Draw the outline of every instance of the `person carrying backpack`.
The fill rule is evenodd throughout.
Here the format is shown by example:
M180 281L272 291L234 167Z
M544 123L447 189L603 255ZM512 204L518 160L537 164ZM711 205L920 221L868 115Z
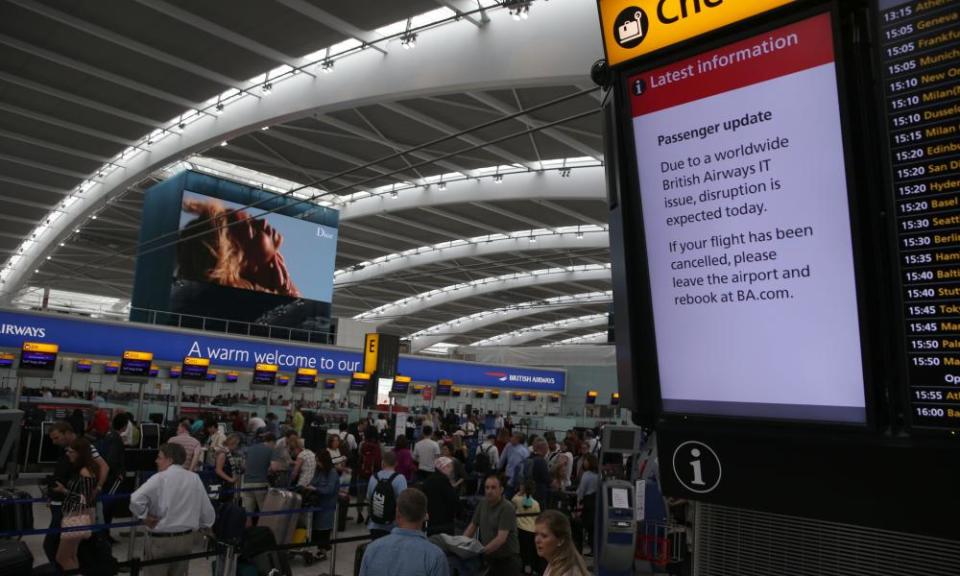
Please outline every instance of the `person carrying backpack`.
M373 540L388 535L394 527L396 522L396 506L397 498L407 487L407 482L405 476L396 471L396 454L392 451L382 452L381 460L382 468L377 472L371 475L368 483L366 495L369 503L369 518L368 529Z
M477 447L473 467L473 476L482 480L488 474L497 468L499 461L499 452L495 443L497 437L493 434L489 434L483 443ZM476 481L477 487L476 493L482 493L482 481Z
M368 427L362 443L359 450L360 454L359 478L361 487L365 483L369 484L369 479L380 469L382 454L378 436L374 431L373 427ZM362 505L358 508L357 523L364 524L363 511L363 506L366 494L363 490L357 490L358 503Z

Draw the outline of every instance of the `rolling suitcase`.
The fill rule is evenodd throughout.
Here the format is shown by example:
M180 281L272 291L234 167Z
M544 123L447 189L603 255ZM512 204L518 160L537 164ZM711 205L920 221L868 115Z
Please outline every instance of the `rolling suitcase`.
M33 510L33 503L10 503L16 500L29 500L34 498L31 495L22 491L8 490L0 490L0 533L7 532L20 532L34 529Z
M31 576L33 565L33 557L29 549L25 543L18 541L0 541L0 573L4 576Z
M258 526L266 527L271 529L278 544L293 544L293 538L297 525L299 514L272 514L259 517ZM301 509L301 496L291 491L274 488L269 488L264 501L263 512L279 512Z

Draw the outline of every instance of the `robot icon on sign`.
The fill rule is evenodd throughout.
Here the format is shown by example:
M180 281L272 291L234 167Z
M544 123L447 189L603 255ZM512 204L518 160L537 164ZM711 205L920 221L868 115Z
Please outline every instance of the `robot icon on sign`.
M681 443L674 451L672 461L674 475L683 487L691 492L702 494L709 493L716 489L722 478L722 467L719 459L715 451L707 445L701 442L692 440Z

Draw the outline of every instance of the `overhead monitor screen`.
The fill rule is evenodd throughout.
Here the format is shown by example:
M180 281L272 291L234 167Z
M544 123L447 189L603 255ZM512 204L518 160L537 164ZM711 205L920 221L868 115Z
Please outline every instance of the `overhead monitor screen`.
M47 372L51 372L55 369L59 348L57 344L30 342L24 342L22 346L19 368L27 370L35 370Z
M216 381L218 375L218 371L216 370L208 370L205 379L207 381Z
M295 387L301 387L316 388L318 383L318 370L314 368L299 368L297 371L294 384Z
M473 397L478 399L482 399L485 395L485 391L483 390L475 390L473 393Z
M278 386L286 386L289 384L290 378L288 375L283 374L278 376L276 384Z
M830 14L821 14L628 78L652 304L663 412L671 413L862 424L867 420L847 181Z
M238 382L239 378L239 372L235 371L229 371L225 373L225 382L230 383L234 383Z
M168 371L169 378L175 379L180 378L181 374L181 370L182 370L180 366L171 366Z
M448 380L438 380L436 395L439 396L450 396L452 392L452 382Z
M606 449L621 452L631 452L634 448L637 431L627 430L611 430L609 433L609 438Z
M119 368L119 374L123 376L144 378L149 376L153 358L153 353L149 352L133 351L124 351Z
M326 390L333 390L336 388L337 380L335 379L325 379L323 384L323 389Z
M210 364L210 360L205 358L190 357L186 357L183 362L180 376L182 380L201 381L206 380Z
M156 377L159 375L159 367L156 365L151 365L149 372L149 375L151 378Z
M2 353L0 356L0 368L8 368L12 367L15 359L15 355L10 353Z
M337 229L308 221L262 210L188 191L183 191L180 223L181 242L177 251L177 278L324 302L331 302L337 237ZM220 233L210 232L218 226Z
M91 360L77 360L74 365L75 371L79 373L90 373L92 369L93 363Z
M391 392L395 394L407 394L409 390L411 379L410 377L403 376L397 375L394 380Z
M377 385L377 404L390 404L390 399L389 395L392 389L394 382L394 378L378 378Z
M350 391L366 391L370 382L370 374L366 373L353 373L350 385Z
M279 366L274 364L257 363L255 367L251 383L254 385L263 386L274 386L276 382Z
M957 2L936 2L879 0L878 58L881 63L892 191L896 210L896 228L902 294L910 421L913 427L950 430L960 429L960 312L960 230L960 139L960 103L960 40Z

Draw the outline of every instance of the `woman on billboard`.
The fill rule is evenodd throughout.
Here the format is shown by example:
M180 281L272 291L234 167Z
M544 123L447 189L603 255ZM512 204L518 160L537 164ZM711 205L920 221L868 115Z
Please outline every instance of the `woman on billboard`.
M197 215L180 229L180 241L177 246L177 259L180 278L238 288L299 298L301 294L289 273L280 249L283 242L283 235L271 226L265 218L253 218L246 211L229 209L215 199L204 200L185 198L182 205L183 212Z

